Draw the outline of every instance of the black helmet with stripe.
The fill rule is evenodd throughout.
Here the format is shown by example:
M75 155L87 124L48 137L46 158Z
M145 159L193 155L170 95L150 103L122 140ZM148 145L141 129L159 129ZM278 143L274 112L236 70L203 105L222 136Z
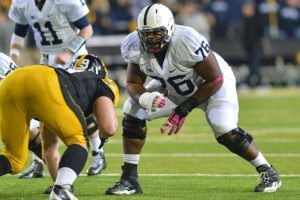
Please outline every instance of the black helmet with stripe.
M98 57L94 55L90 54L86 54L79 56L75 59L73 61L70 67L72 69L79 72L82 71L91 71L98 75L103 79L106 77L107 77L107 69L105 63Z

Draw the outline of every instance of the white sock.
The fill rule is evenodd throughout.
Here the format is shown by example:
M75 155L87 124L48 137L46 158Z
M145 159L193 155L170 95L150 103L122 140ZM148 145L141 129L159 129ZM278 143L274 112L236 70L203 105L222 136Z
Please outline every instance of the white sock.
M90 148L91 146L92 151L99 152L99 150L100 152L99 147L101 143L101 141L99 137L94 137L96 138L91 139L93 138L89 138Z
M36 160L36 161L40 163L44 163L40 158L33 153L32 154L32 161Z
M73 169L67 167L63 167L58 170L57 179L56 177L55 185L72 185L75 180L76 180L77 176L76 172L72 170Z
M123 154L123 160L124 162L138 165L139 163L140 158L140 154Z
M270 165L264 157L260 151L258 155L254 160L249 161L253 166L257 167L264 164L268 165L270 168Z

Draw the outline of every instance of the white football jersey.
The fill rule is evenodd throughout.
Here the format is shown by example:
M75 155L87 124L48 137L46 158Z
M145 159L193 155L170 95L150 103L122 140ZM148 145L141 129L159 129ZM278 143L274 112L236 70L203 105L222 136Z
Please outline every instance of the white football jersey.
M15 69L16 69L16 65L9 56L6 55L0 52L0 78L2 79L8 74Z
M74 22L85 16L89 11L89 10L84 0L46 0L42 10L39 10L35 3L35 0L13 0L11 7L9 11L9 17L16 23L24 25L29 24L32 28L34 32L34 37L37 45L43 54L52 54L60 52L66 48L69 43L75 36L79 31L71 24Z
M143 50L139 40L138 34L136 31L130 34L123 40L121 48L122 55L126 62L131 62L139 65L141 71L152 78L160 80L162 84L172 95L186 98L192 95L197 89L200 83L204 81L194 70L193 67L196 63L205 59L211 50L208 42L205 37L189 27L185 26L175 25L175 30L167 51L162 68L158 63L153 54L149 54ZM235 78L231 69L221 56L220 56L214 52L215 55L224 76Z

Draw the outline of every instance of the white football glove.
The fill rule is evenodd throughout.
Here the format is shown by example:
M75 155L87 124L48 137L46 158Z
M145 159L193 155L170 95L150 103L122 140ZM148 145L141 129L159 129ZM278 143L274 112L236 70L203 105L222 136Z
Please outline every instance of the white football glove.
M166 100L164 95L158 92L145 92L139 97L139 101L140 105L146 109L156 109L164 107L166 104Z

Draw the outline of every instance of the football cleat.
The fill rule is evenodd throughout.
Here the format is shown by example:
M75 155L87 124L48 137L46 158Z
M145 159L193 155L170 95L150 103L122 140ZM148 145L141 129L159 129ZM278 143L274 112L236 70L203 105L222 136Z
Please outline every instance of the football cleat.
M36 160L33 160L31 164L23 174L21 174L19 178L21 179L38 178L42 178L44 174L43 175L44 168L44 164Z
M108 195L123 195L138 194L142 194L143 192L141 187L138 181L139 180L129 180L121 179L120 181L116 182L114 186L108 188L105 193Z
M98 152L98 153L93 151L92 156L92 162L90 166L87 171L87 175L90 176L91 176L95 175L100 174L103 169L106 169L107 166L105 156L103 152Z
M261 165L256 168L256 169L260 176L260 183L255 187L254 192L274 192L278 190L281 186L281 181L279 176L277 172L273 166L263 165Z
M43 194L51 194L52 191L54 186L52 185L48 187L44 190ZM74 187L72 184L69 189L69 190L73 195L74 193Z
M69 185L62 185L64 186L59 185L55 185L54 184L53 189L50 195L49 200L78 200L70 191L71 186Z

